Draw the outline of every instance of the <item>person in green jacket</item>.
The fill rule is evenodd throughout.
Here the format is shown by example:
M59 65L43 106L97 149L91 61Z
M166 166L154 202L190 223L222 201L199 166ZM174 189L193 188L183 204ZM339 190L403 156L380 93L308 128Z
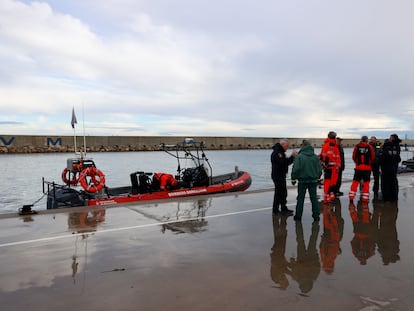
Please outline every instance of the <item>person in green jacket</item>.
M298 156L295 157L292 169L291 176L292 185L298 181L298 192L296 210L294 218L295 221L301 221L306 190L308 190L312 206L312 214L314 221L319 221L320 210L317 195L317 185L322 173L322 169L319 157L314 153L314 149L307 140L303 140L302 147L299 152Z

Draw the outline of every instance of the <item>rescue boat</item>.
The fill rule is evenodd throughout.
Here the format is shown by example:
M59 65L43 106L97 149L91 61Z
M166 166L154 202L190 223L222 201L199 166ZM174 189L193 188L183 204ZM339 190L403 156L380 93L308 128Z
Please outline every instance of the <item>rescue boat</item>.
M235 167L234 172L213 176L211 166L205 154L203 142L197 143L193 139L185 138L183 142L172 145L160 144L161 149L178 160L177 175L167 174L169 173L136 171L130 174L130 185L118 187L110 187L106 186L105 174L97 168L93 160L81 157L67 159L67 165L62 172L62 184L43 180L43 193L47 195L47 209L51 209L81 206L102 206L142 202L147 201L231 192L245 191L250 186L252 181L249 172L240 171ZM189 167L181 168L180 162L184 160L193 164Z
M398 173L408 173L414 172L414 151L413 153L413 157L404 161L402 161L402 165L398 167Z

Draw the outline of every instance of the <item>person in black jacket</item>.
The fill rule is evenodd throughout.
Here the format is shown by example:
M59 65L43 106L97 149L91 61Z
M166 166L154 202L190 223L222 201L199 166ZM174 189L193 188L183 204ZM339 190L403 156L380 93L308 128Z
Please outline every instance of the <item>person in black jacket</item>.
M284 214L293 214L293 211L287 208L287 194L286 175L288 171L288 166L292 164L297 153L296 151L293 151L290 157L286 157L286 150L288 150L290 145L289 141L287 139L283 139L276 143L273 147L273 151L271 155L271 160L272 168L271 177L275 186L273 206L273 214L283 213ZM279 211L279 207L281 208Z
M400 153L400 145L401 141L397 134L392 134L389 139L384 142L383 147L381 151L380 157L381 177L381 189L383 197L382 196L383 201L398 201L398 196L399 188L397 176L398 165L401 160Z
M341 191L340 190L342 183L342 175L345 168L345 162L344 151L342 146L341 143L343 139L339 137L336 137L336 139L339 151L340 156L341 166L339 170L338 171L338 176L337 183L335 189L335 196L338 197L343 195L343 192Z
M378 196L380 176L380 155L382 146L375 136L371 136L370 139L369 144L374 148L375 158L375 159L371 166L372 166L372 174L374 178L373 190L375 199Z

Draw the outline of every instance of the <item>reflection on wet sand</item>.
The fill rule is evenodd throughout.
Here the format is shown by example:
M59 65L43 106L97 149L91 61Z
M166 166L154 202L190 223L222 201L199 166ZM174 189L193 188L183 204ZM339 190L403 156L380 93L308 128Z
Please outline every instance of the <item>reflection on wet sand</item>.
M399 254L399 243L396 223L398 215L398 202L385 202L374 200L372 214L369 209L368 203L358 202L357 207L350 201L349 208L350 216L353 222L354 236L351 242L352 250L354 255L359 261L361 265L367 264L367 260L375 254L376 248L381 257L384 265L397 262L400 259Z
M75 212L69 213L68 222L68 228L77 232L75 233L83 233L92 232L96 231L98 224L105 221L105 209L100 209L98 210L89 211L83 212Z
M340 200L336 199L332 203L328 204L323 204L323 209L322 213L323 219L323 233L321 238L320 247L320 252L323 270L327 273L333 273L335 265L335 261L337 257L342 251L340 245L340 241L342 240L344 224L344 219L342 218L341 205Z
M320 273L321 267L319 256L317 249L317 240L319 232L319 222L313 222L310 236L307 248L306 249L302 223L296 221L295 226L297 246L297 258L290 258L290 262L292 273L292 278L297 282L302 293L305 294L311 291L314 283L317 279Z
M357 205L357 208L352 201L349 204L349 212L353 225L353 231L354 235L350 243L351 243L352 251L355 257L357 258L361 265L367 265L367 260L375 254L375 249L374 242L372 238L371 223L371 215L369 211L368 203L360 200Z
M296 237L296 256L286 260L286 250L293 250L293 245L289 245L288 228L290 224L289 217L278 215L273 215L273 230L274 242L270 252L271 262L270 274L275 287L284 290L288 289L292 281L296 281L302 295L309 293L313 288L315 283L319 277L321 269L328 274L335 273L335 263L338 255L342 254L341 242L343 238L345 221L342 215L341 200L335 200L327 204L321 205L323 230L321 236L319 222L312 222L310 235L306 234L308 223L303 226L301 222L294 222ZM372 204L372 214L370 210L370 203L359 201L356 205L351 201L348 206L352 235L349 236L352 255L357 259L357 264L366 265L371 257L375 256L375 249L385 266L400 260L400 244L398 238L397 227L398 207L397 202L385 202L374 200ZM320 236L319 249L317 241ZM309 242L305 243L308 236Z
M79 264L77 260L77 256L75 255L73 255L72 258L72 266L71 264L72 272L72 278L74 285L76 282L76 278L75 278L77 273L78 267Z
M87 263L87 241L89 234L87 233L95 232L99 223L105 222L105 217L106 209L99 209L97 210L82 212L75 212L69 213L68 222L68 228L76 231L72 233L80 233L81 235L82 242L84 242L84 248L85 268ZM76 234L75 243L75 251L71 258L72 262L71 261L72 278L73 284L76 284L76 276L78 272L79 263L78 246L78 240L79 236Z
M188 209L184 208L186 217L188 220L179 221L175 221L171 222L171 219L167 220L170 222L162 225L162 231L164 234L167 229L177 234L184 233L192 233L201 232L205 231L208 221L205 220L206 212L209 206L207 199L200 199L193 202L193 206ZM180 203L177 203L177 210L175 219L178 220L183 218L183 214L181 210L180 211L181 207Z
M274 243L271 249L271 268L270 273L272 279L278 288L282 289L286 289L289 285L289 281L286 274L291 274L290 266L285 256L286 246L287 231L286 227L287 223L287 216L277 215L273 215L273 223Z
M161 224L161 232L164 233L168 230L176 234L187 233L193 233L202 232L207 230L208 221L206 219L206 213L211 205L212 199L207 197L196 200L189 200L160 204L156 203L143 206L129 206L128 209L142 215L147 219L151 219Z
M319 275L321 267L317 245L320 224L313 221L309 241L306 247L305 241L303 227L301 222L295 222L295 228L297 247L297 254L296 258L292 258L288 261L285 255L286 250L287 228L287 216L273 215L273 221L274 243L271 249L271 267L270 271L271 277L277 288L285 290L289 285L288 275L297 282L302 294L306 294L312 290L313 286Z
M381 256L384 265L387 265L391 263L395 263L400 260L399 251L400 251L399 247L400 243L398 237L396 223L398 215L398 206L397 202L389 202L383 203L374 201L374 209L372 217L373 231L373 238L377 246L377 249Z

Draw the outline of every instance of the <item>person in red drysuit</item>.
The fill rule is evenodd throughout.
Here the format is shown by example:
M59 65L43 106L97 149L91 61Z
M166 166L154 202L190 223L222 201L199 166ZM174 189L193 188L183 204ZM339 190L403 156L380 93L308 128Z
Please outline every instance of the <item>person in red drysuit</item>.
M362 198L361 198L363 202L368 202L369 198L370 177L373 163L375 159L375 151L372 146L368 142L368 136L362 136L361 140L354 148L352 158L355 163L355 169L354 174L353 181L350 188L349 197L351 201L355 198L358 187L362 182Z
M155 173L154 177L159 181L160 187L161 190L166 191L172 188L177 186L178 184L177 180L170 174L159 173Z
M341 167L341 161L340 154L336 139L336 132L330 131L322 146L321 151L319 155L324 171L324 179L323 183L324 197L323 202L328 203L335 199L335 193L337 182L338 176L338 172Z

